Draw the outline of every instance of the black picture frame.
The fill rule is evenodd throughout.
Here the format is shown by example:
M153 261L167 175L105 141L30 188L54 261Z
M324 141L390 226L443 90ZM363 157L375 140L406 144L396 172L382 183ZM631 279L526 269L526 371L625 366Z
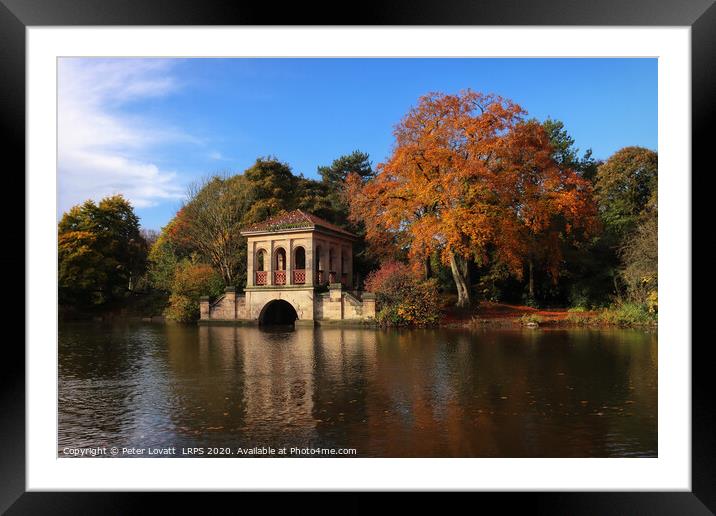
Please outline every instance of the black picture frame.
M691 26L692 50L692 137L693 169L702 168L706 173L706 161L712 147L706 126L716 112L716 7L713 0L501 0L451 0L434 3L426 0L356 4L350 16L341 15L338 8L300 3L289 5L272 4L183 0L0 0L0 118L5 134L4 156L14 158L6 176L6 186L16 192L24 192L25 148L25 31L28 26L135 25L349 25L462 25ZM707 382L710 376L709 339L692 348L692 492L546 493L482 493L480 497L499 503L502 511L524 506L537 513L562 514L711 514L716 512L716 474L713 462L716 455L716 426ZM179 503L188 510L185 494L25 492L25 353L17 338L5 340L5 359L0 381L2 387L0 437L0 510L12 514L123 514L147 511L150 497L160 497L165 511L168 503ZM7 297L15 308L21 301L16 293L25 291L18 274L7 274L12 276ZM12 271L27 270L24 254L0 257L3 266ZM369 506L353 494L341 504L340 512L364 512ZM272 510L296 510L296 497L282 500L272 499ZM25 225L13 224L6 234L17 243L25 240ZM424 498L419 495L413 498L425 508ZM692 345L684 342L667 345Z

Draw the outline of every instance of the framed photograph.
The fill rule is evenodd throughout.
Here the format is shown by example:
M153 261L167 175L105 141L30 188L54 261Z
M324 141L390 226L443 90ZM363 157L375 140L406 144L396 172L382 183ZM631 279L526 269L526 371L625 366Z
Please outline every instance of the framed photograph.
M324 14L180 3L167 11L160 2L0 1L1 111L9 149L26 175L8 178L25 191L25 261L8 258L7 268L24 269L25 310L25 349L14 346L4 374L1 508L10 514L95 512L107 502L124 513L140 506L136 491L410 491L530 492L524 500L539 512L581 514L628 512L707 514L716 509L713 416L704 388L708 355L691 338L692 167L706 156L705 126L713 107L716 9L711 1L612 3L532 2L526 6L454 2L438 12L428 4L360 11L350 25Z

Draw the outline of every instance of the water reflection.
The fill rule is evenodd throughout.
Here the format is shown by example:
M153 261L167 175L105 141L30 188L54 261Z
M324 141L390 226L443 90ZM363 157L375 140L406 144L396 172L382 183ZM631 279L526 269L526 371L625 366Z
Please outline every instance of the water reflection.
M456 456L549 457L657 456L657 334L625 330L484 331L436 330L378 331L348 328L298 328L294 331L264 331L254 327L156 325L98 326L72 325L60 328L60 446L194 446L353 447L360 456L403 457L452 457Z

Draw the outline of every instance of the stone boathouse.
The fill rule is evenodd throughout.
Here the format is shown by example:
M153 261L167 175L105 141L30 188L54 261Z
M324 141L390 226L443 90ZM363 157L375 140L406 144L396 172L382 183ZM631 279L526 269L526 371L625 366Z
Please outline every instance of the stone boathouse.
M247 237L247 283L243 294L237 293L234 287L227 287L224 295L214 301L204 296L200 302L200 323L224 322L271 324L313 324L325 321L364 321L375 319L375 296L370 293L361 293L353 290L353 244L355 235L310 213L294 210L242 229L241 234Z

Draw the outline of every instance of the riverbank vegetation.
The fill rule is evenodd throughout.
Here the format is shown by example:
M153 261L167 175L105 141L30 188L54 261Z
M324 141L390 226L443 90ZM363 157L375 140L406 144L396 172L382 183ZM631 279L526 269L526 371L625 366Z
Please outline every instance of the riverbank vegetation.
M429 326L438 323L440 318L440 303L438 295L438 284L435 278L426 279L421 277L420 273L401 262L395 261L384 262L376 271L370 273L366 279L364 287L367 291L375 293L378 306L376 320L378 324L386 326Z
M273 157L258 158L252 167L240 173L211 176L192 184L179 211L160 232L142 231L129 202L119 195L74 207L62 217L58 229L60 313L105 313L114 309L190 322L198 317L198 297L219 295L227 285L242 289L246 281L246 242L239 229L291 209L308 211L356 234L354 273L356 286L376 293L379 305L378 322L387 325L422 325L492 320L490 306L518 306L538 311L556 307L564 311L563 324L653 325L658 314L657 273L657 152L641 147L625 147L604 161L594 160L590 151L580 152L561 121L531 119L522 107L500 96L467 91L452 95L435 93L423 96L396 126L394 148L385 161L374 168L368 155L358 150L317 169L316 180L295 173L288 164ZM548 322L550 317L537 313L522 316Z

